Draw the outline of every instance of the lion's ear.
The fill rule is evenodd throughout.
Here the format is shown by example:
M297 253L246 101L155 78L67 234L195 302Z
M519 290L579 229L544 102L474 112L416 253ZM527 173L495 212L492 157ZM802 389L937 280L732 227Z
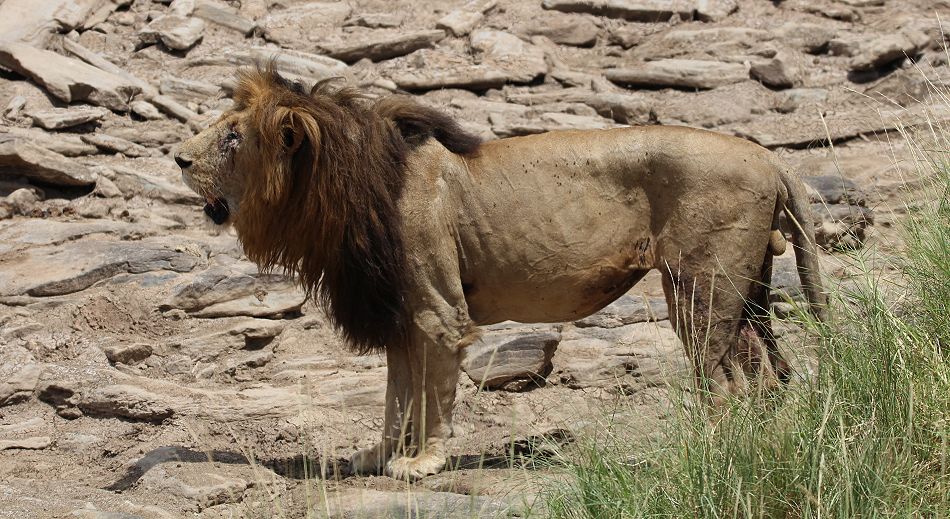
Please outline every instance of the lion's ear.
M319 150L320 140L319 128L313 116L301 109L285 107L278 107L269 121L268 131L264 132L264 145L271 148L272 167L265 168L268 172L265 186L263 191L265 199L272 203L279 203L292 182L292 177L298 173L294 169L314 167Z
M295 154L306 142L315 152L319 143L319 132L315 119L309 114L300 110L289 110L281 126L281 134L282 144L286 154L291 155Z

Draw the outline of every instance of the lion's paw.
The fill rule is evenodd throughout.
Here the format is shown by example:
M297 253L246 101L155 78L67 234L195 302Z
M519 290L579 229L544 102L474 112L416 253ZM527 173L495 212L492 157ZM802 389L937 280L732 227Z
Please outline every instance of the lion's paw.
M433 475L439 473L444 467L447 461L446 456L432 453L428 453L413 457L398 457L390 460L387 466L387 472L391 477L401 480L417 480L429 475Z
M349 460L349 466L351 474L359 474L366 475L383 473L382 471L390 454L383 452L382 444L378 444L371 448L362 449L353 454Z

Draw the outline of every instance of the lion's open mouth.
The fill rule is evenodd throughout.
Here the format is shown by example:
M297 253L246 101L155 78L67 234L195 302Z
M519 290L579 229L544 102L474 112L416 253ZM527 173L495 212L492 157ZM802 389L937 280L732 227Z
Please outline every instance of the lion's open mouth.
M230 214L227 202L223 199L217 198L209 198L207 203L204 207L204 211L207 215L215 224L220 225L224 224L228 219Z

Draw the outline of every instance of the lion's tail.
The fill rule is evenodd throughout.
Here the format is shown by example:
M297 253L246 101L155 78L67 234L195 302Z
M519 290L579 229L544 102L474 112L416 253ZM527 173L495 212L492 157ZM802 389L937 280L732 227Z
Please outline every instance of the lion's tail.
M780 178L787 191L787 198L784 203L784 209L791 232L795 252L797 268L804 292L812 312L818 319L822 320L826 319L827 301L820 277L818 255L811 209L808 202L808 197L803 184L799 177L785 164L777 164Z

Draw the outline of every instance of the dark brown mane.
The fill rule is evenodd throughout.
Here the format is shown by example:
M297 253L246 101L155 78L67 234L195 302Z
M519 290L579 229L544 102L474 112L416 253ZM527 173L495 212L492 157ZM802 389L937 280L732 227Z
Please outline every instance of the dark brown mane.
M465 132L447 116L402 98L371 103L354 88L332 86L328 81L318 84L309 93L298 84L287 81L269 68L243 72L234 96L237 110L248 110L250 126L257 135L260 161L234 167L249 167L252 180L244 195L234 224L247 256L265 270L278 267L297 275L310 296L317 296L350 345L361 353L404 344L410 317L406 299L408 275L398 204L404 183L406 158L411 149L433 137L454 153L476 153L479 140Z

